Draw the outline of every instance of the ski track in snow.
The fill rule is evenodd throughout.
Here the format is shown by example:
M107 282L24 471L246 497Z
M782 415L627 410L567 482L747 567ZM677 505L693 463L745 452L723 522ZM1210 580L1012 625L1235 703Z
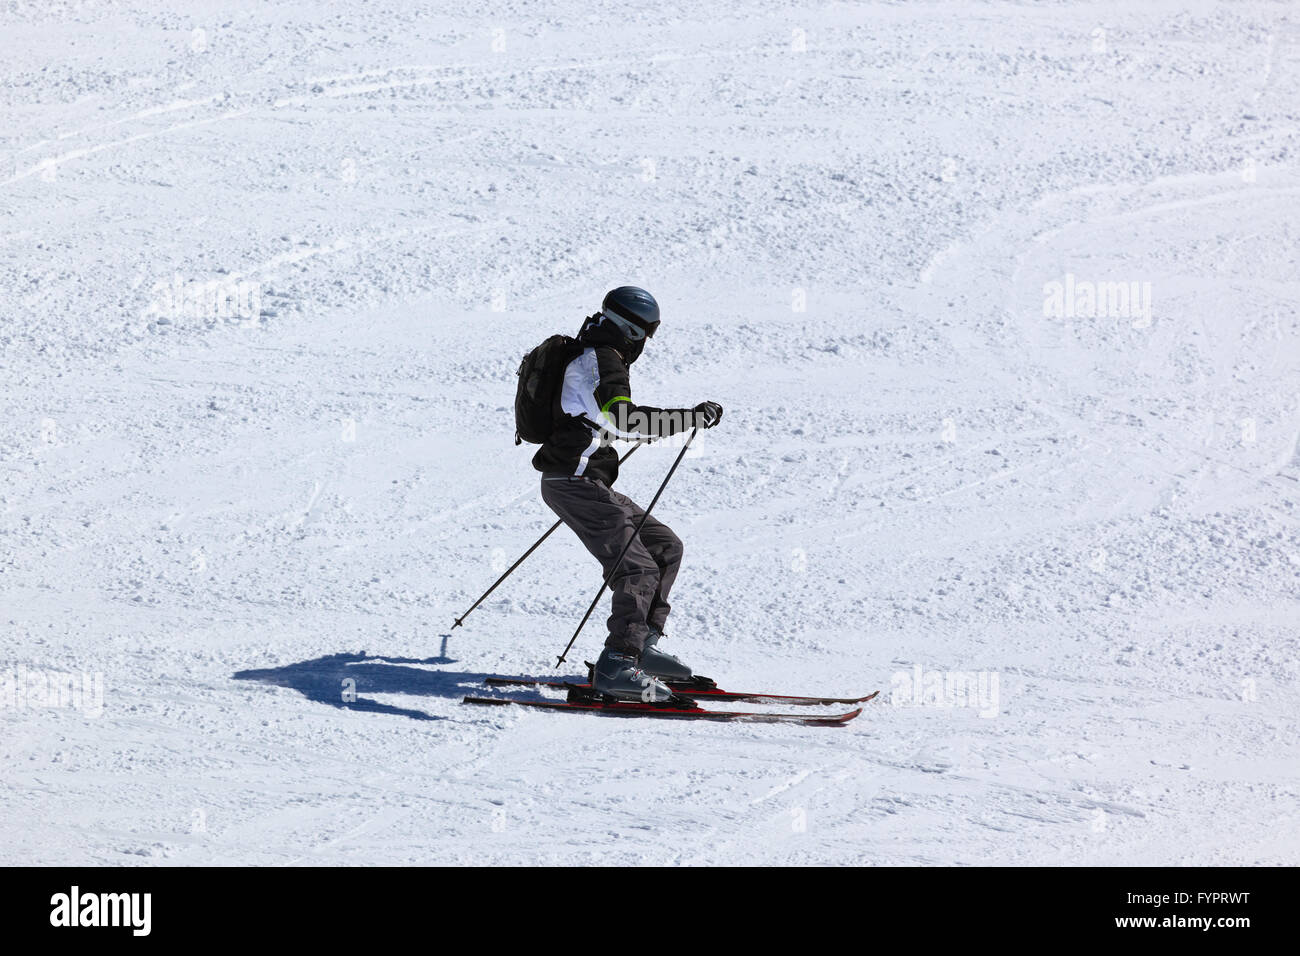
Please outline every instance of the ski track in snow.
M568 6L548 14L488 3L472 10L385 0L345 9L301 2L266 5L9 4L0 13L8 53L0 81L0 347L0 668L103 675L104 709L0 707L0 843L5 864L1219 864L1300 862L1297 614L1300 577L1300 273L1297 250L1300 23L1287 3L915 3ZM454 633L449 624L551 522L508 414L518 356L548 332L574 329L608 285L644 283L664 305L664 329L635 370L636 396L659 405L721 401L727 419L698 440L656 509L687 544L670 634L675 651L731 689L883 697L843 729L616 720L459 705L487 674L545 676L600 581L577 541L561 530ZM1044 318L1044 283L1150 282L1153 318ZM247 322L149 312L172 279L256 283L261 307ZM997 713L890 702L894 674L996 674ZM627 464L620 488L648 501L675 452L646 448ZM570 658L593 657L602 637L597 613Z

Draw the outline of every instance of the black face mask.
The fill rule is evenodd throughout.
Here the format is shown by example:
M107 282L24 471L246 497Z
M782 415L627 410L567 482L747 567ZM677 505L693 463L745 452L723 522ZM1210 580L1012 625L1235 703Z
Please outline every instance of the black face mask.
M624 356L626 362L630 365L642 354L646 339L643 338L634 342L627 342L622 346L620 350Z

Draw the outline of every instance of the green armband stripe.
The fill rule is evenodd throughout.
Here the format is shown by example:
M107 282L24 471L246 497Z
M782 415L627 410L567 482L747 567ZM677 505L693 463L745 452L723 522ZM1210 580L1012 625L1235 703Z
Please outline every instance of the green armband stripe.
M631 400L629 396L617 396L610 399L601 409L602 414L607 413L611 405L620 401L625 401L631 403Z

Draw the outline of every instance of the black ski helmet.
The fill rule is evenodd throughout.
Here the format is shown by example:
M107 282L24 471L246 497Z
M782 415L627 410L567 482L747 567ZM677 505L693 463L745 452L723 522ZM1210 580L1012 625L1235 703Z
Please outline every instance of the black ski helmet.
M649 292L637 287L623 286L609 291L604 298L601 309L604 314L616 319L621 319L635 328L627 330L629 340L637 341L654 335L660 321L660 314L657 302ZM640 336L635 330L640 330Z

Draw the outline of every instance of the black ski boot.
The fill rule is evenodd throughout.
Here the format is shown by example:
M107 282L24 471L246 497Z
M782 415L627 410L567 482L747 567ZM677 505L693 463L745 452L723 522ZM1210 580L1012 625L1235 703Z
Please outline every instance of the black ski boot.
M613 650L606 646L592 670L592 688L598 694L617 699L647 703L666 703L677 697L668 686L642 669L634 655Z
M658 649L656 645L663 636L662 632L651 628L645 642L640 657L640 666L648 674L663 681L689 682L694 677L691 669L677 658Z
M645 672L662 681L672 684L676 691L687 694L692 690L714 689L717 685L713 680L693 674L691 668L683 663L676 657L657 648L658 641L664 636L662 632L651 628L644 644L640 659L640 666Z

